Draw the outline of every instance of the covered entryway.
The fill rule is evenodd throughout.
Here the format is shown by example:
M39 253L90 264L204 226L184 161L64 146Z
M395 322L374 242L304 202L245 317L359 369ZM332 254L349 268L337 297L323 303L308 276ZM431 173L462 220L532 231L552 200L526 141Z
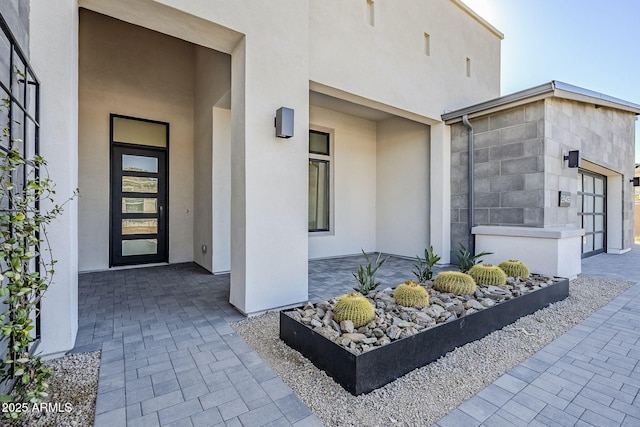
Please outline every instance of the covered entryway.
M578 224L584 229L585 233L582 239L582 258L604 252L606 245L606 177L601 175L580 169L578 183L578 200L577 204L578 212Z

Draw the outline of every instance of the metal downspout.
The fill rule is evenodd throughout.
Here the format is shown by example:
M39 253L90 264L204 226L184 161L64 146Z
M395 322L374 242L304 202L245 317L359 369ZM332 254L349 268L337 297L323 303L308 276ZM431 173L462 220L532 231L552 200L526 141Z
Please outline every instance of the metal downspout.
M462 116L462 122L468 131L468 250L472 256L475 255L475 240L472 231L474 224L474 192L474 135L473 128L470 122L469 122L467 114Z

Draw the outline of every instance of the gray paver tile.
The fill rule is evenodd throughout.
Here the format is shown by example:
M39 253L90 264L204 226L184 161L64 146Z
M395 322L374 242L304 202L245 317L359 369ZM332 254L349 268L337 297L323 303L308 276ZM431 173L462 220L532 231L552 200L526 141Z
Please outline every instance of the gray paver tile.
M191 421L194 427L209 427L217 425L224 422L217 408L213 407L203 411L198 412L198 413L191 416Z
M112 411L116 409L123 408L124 410L125 404L125 389L123 388L122 388L99 394L96 399L96 414L100 414Z
M274 402L277 407L287 419L291 423L295 422L307 417L311 414L310 410L298 399L292 393L279 399Z
M116 409L96 415L94 423L94 427L105 427L122 426L126 425L126 420L125 407L120 408Z
M202 412L203 409L198 399L193 399L159 410L157 413L161 424L163 425L175 422L184 418L189 418L193 415ZM192 423L190 419L188 423Z
M249 411L245 403L241 398L237 398L218 405L218 409L224 421L234 418Z
M523 389L529 383L513 376L509 372L496 380L494 384L512 393L517 393Z
M164 395L145 400L141 402L142 410L143 414L147 414L158 411L164 408L183 402L182 392L178 391L174 391Z
M230 401L235 400L240 398L238 391L232 386L222 389L204 395L199 397L199 399L204 409L207 409L212 407L219 406Z
M462 426L469 427L475 427L480 426L480 422L475 419L467 414L463 412L458 409L454 409L454 410L444 417L437 421L438 426L443 427L458 427Z
M157 413L152 413L141 417L136 418L132 420L127 421L127 427L153 427L160 426L158 419Z
M239 419L244 427L258 427L279 419L284 418L282 413L274 403L271 403L252 410L251 410L238 416Z
M460 410L466 413L471 416L478 421L483 422L498 409L495 405L481 398L481 397L476 396L462 403L458 408Z

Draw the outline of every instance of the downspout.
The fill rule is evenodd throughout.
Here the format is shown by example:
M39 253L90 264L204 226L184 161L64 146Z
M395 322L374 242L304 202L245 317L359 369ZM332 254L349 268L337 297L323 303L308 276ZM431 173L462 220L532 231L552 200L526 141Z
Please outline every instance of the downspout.
M473 128L470 122L469 122L467 114L462 116L462 122L468 131L468 250L473 257L475 254L475 240L472 231L474 224L474 166L474 135Z

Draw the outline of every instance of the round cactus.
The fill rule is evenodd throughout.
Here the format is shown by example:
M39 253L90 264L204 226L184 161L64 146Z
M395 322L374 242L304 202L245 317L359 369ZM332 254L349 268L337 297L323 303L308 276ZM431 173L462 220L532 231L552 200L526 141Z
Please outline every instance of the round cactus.
M489 264L479 264L474 266L470 269L469 273L477 283L493 286L505 285L507 277L504 271L500 267Z
M413 306L424 307L429 305L429 296L425 288L413 281L409 280L399 285L394 292L394 298L397 303L403 306L409 307Z
M451 293L459 295L471 295L475 293L476 289L476 284L473 278L469 275L464 273L451 271L446 271L438 274L434 282L433 286L436 291Z
M528 267L522 262L517 260L507 260L499 264L499 268L500 268L505 272L507 276L512 277L518 277L526 279L530 276L530 272Z
M351 293L340 296L336 301L333 312L333 317L335 321L340 322L344 320L351 320L356 328L360 327L365 325L375 318L375 310L369 299L358 293Z

